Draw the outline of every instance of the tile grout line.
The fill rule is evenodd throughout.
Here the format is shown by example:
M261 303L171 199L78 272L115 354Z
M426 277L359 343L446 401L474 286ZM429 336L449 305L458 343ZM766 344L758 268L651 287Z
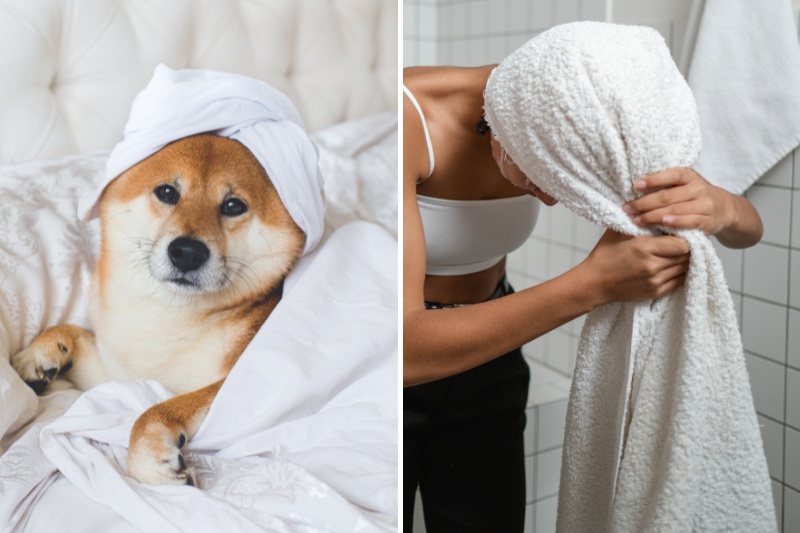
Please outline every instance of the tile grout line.
M792 272L792 253L788 253L788 272L786 327L786 342L785 361L786 365L784 373L784 416L782 452L783 452L782 463L783 468L782 475L783 486L781 490L780 498L781 502L781 516L779 522L781 530L783 530L785 523L784 517L786 513L785 503L787 458L787 449L786 442L788 422L788 392L789 360L788 356L789 352L789 311L791 300ZM789 245L793 242L793 198L792 196L789 213ZM794 179L797 168L797 148L792 153L792 190L795 186Z

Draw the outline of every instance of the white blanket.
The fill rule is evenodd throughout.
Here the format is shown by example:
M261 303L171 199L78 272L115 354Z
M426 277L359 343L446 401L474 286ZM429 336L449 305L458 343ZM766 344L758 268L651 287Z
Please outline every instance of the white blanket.
M396 241L376 226L358 221L335 232L315 255L304 259L285 296L228 377L201 429L187 446L187 461L197 469L200 488L147 486L126 477L126 447L133 422L147 407L171 397L157 382L108 383L83 394L64 416L43 428L39 442L48 461L39 461L40 469L6 476L21 454L34 454L38 423L0 459L0 471L6 479L0 513L16 527L24 525L24 517L39 492L53 481L57 468L82 491L145 531L390 531L396 526L397 426Z
M397 522L397 242L383 229L365 222L341 223L358 218L354 205L337 207L342 216L316 253L303 258L287 281L285 297L239 361L214 403L205 423L187 447L187 461L197 469L200 487L146 487L125 476L126 446L131 425L140 412L170 395L154 382L108 383L82 395L61 381L38 399L8 365L8 356L28 343L45 326L68 322L87 325L84 296L96 245L97 222L87 225L75 218L76 202L101 180L106 155L0 168L0 192L14 201L0 204L0 387L0 521L5 531L40 530L58 520L59 532L84 531L89 524L101 531L371 531L396 531ZM387 181L386 173L358 174L351 169L396 157L396 146L348 157L330 143L326 187L368 187L362 180ZM362 123L336 126L336 136L360 132L362 143L376 147L394 117L373 118L378 133L366 133ZM358 205L364 214L370 206ZM386 171L396 178L396 168Z
M771 489L733 305L720 262L709 239L699 231L675 231L689 242L692 256L685 286L668 296L652 302L609 304L589 313L582 332L567 415L557 521L558 531L633 533L649 531L758 532L776 530ZM698 119L692 95L674 64L663 40L653 29L584 22L556 27L538 36L502 62L492 75L486 89L486 117L502 146L531 180L574 212L595 222L633 236L657 232L635 226L620 206L637 195L633 183L641 176L676 166L691 166L700 148Z

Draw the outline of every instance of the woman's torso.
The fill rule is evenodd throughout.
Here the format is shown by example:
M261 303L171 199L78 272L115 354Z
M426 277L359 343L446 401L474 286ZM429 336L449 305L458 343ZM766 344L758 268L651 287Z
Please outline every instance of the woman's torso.
M476 303L484 300L492 293L505 274L505 254L522 244L532 229L538 210L538 201L510 183L501 175L491 153L488 135L480 136L474 126L482 116L483 90L492 66L477 68L417 67L404 69L404 83L420 106L428 131L431 144L420 143L433 149L434 171L428 176L429 165L423 164L416 190L426 240L427 260L424 293L425 300L444 303ZM423 127L418 126L414 133L424 137ZM426 162L429 157L427 151L418 155Z

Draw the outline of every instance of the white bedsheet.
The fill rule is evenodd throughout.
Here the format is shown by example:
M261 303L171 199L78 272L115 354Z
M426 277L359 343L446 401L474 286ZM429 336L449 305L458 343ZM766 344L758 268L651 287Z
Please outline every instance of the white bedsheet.
M362 220L346 224L327 236L319 250L302 260L287 281L284 298L240 359L216 399L206 421L185 449L186 461L197 470L200 488L143 486L125 475L126 447L131 426L141 411L171 395L156 382L106 383L82 395L62 382L38 399L8 365L8 356L29 341L39 328L59 322L86 323L83 298L96 227L74 226L68 214L102 169L103 157L68 161L60 178L34 175L45 167L38 164L0 173L0 193L22 187L32 190L18 198L22 205L65 181L71 189L33 215L0 202L0 229L9 228L26 250L9 250L7 237L0 240L0 285L7 308L0 310L0 522L6 531L39 531L58 520L58 531L133 531L397 531L397 242L388 231ZM65 223L47 221L49 246L34 242L47 232L36 230L41 212L59 212ZM354 177L328 175L342 187ZM69 279L69 283L53 283L53 279Z

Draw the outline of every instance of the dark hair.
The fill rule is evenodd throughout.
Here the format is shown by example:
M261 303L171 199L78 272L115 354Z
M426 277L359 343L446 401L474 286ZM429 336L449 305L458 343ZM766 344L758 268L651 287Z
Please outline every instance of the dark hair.
M475 127L476 132L480 135L483 136L490 132L491 129L486 120L485 116L481 116L481 117L476 124Z

